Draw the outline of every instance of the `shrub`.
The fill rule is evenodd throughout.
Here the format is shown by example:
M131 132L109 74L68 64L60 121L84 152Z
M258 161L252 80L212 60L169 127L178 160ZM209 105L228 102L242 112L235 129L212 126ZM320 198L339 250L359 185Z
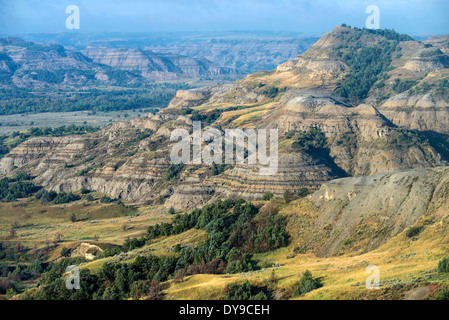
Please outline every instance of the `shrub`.
M273 193L269 192L265 192L267 193L263 193L265 194L263 195L262 200L267 201L271 200L273 197Z
M449 256L442 259L438 262L437 268L438 272L440 272L444 273L449 272Z
M308 188L304 187L303 187L299 189L296 193L297 196L301 198L302 197L306 197L309 193L309 192Z
M67 192L60 192L62 193L58 193L54 200L54 203L57 204L63 204L68 203L79 200L81 198L75 195L71 192L65 193Z
M68 257L70 254L71 250L65 247L63 247L60 252L60 255L64 257Z
M110 197L106 195L103 195L100 199L100 203L111 203L115 201L115 200Z
M409 238L411 238L415 236L420 235L418 234L422 231L422 227L411 227L411 226L407 229L406 234L406 236Z
M291 192L289 190L285 190L283 196L285 203L287 203L288 204L291 200Z
M225 300L268 300L268 297L263 288L255 287L251 286L249 282L247 281L240 284L238 283L232 283L227 285L225 289Z
M298 283L296 283L293 289L293 295L296 296L300 295L305 294L318 288L322 286L321 281L318 279L313 277L312 273L308 270L306 270L303 274Z
M171 181L176 180L176 178L182 169L183 169L184 165L182 163L180 164L172 164L168 169L165 176L165 181Z
M435 298L435 300L449 300L449 290L447 289L444 289L440 290L437 294Z

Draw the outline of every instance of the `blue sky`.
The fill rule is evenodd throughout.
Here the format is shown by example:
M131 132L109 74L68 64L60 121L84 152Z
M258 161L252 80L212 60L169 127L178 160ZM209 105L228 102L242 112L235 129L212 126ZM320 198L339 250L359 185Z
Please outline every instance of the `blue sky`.
M449 34L449 0L295 0L120 0L0 0L0 34L9 34L70 31L75 32L127 31L131 32L190 31L264 30L306 32L327 32L337 25L344 23L354 26L363 27L367 16L364 9L369 5L377 5L380 10L380 28L393 28L400 32L411 34ZM80 8L80 30L66 30L65 25L66 15L65 8L73 4Z

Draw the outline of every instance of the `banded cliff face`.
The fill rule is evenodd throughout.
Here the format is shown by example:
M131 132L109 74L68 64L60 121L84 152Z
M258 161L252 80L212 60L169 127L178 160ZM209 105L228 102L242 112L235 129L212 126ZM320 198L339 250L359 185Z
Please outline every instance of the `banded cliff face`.
M208 87L185 91L179 91L168 107L158 113L128 121L117 123L97 133L75 138L48 138L41 147L36 147L39 138L26 141L0 161L0 169L3 174L10 174L18 170L25 170L36 177L34 182L59 191L75 191L84 187L135 203L162 203L183 210L202 205L217 199L229 197L243 197L247 199L260 199L266 191L281 196L286 189L293 191L305 186L316 190L326 181L345 176L380 174L407 169L439 166L446 163L441 150L418 133L397 126L414 129L413 118L402 116L393 104L398 100L414 101L429 113L421 113L416 105L411 107L411 112L416 112L416 119L423 116L430 125L415 128L445 133L446 117L442 115L430 120L428 115L436 103L444 112L447 95L435 92L434 85L447 70L443 53L416 41L399 41L401 56L394 52L389 61L388 76L383 86L372 87L365 101L357 101L336 94L336 89L351 76L351 66L333 49L348 46L348 39L358 38L356 45L376 45L381 41L397 41L384 39L382 35L347 28L337 27L302 55L270 72L260 72L235 82L215 87ZM260 175L258 166L240 165L233 164L217 175L213 175L210 165L185 165L175 179L165 179L171 163L169 157L172 146L170 135L174 129L181 128L192 132L192 119L203 120L203 129L210 127L220 131L233 128L279 129L279 165L276 175ZM303 133L313 127L325 135L326 143L314 149L298 148L297 143ZM412 81L414 90L397 94L395 90L395 78L401 81ZM417 56L422 58L424 68L415 68ZM428 83L428 92L423 95L419 88Z
M83 53L95 62L116 68L140 73L140 75L149 80L158 81L185 79L193 79L203 77L210 77L224 75L235 75L238 73L235 69L218 66L206 59L196 59L170 53L156 53L149 50L131 49L94 48L90 47L84 50Z

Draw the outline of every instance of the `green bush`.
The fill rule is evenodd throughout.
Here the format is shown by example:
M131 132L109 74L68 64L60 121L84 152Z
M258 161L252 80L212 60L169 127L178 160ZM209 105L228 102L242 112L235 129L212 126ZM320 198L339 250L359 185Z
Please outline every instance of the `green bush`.
M321 129L311 128L307 131L299 132L299 138L292 145L292 147L303 151L308 151L312 152L318 149L326 148L327 144L327 139L323 132L322 134Z
M238 283L232 283L227 285L225 289L225 300L268 300L267 294L263 288L255 287L251 286L251 284L247 281L240 284Z
M440 290L437 294L435 298L435 300L449 300L449 290L447 289L444 289Z
M264 194L262 198L262 200L267 201L271 200L273 197L274 196L273 193L269 192L268 192L264 193Z
M297 196L301 198L304 197L306 197L309 193L309 189L305 187L303 187L299 189L296 193Z
M165 176L165 181L171 181L176 180L176 179L178 175L181 171L183 169L184 165L182 163L180 164L172 164L168 169Z
M313 277L312 273L308 270L306 270L303 274L299 281L295 285L293 289L293 295L296 296L308 293L309 292L319 288L322 286L321 281L318 279Z
M443 258L438 262L437 269L438 272L445 273L449 272L449 256L444 258Z
M71 192L65 193L67 192L60 192L62 193L58 193L54 200L54 203L57 204L63 204L68 203L79 200L80 198L81 197L77 196Z
M415 236L419 235L422 230L422 227L414 227L410 226L407 230L406 232L406 236L409 238L411 238Z

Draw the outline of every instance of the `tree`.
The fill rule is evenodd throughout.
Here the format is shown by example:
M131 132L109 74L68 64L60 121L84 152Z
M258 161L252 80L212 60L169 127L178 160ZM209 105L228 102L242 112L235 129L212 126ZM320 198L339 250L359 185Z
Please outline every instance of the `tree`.
M74 213L72 213L70 217L71 222L76 222L77 220L76 214Z
M285 190L283 196L285 203L289 204L288 203L291 201L291 194L289 190Z
M63 247L60 252L60 255L64 257L68 257L70 254L70 249L69 249L65 247Z
M174 215L176 213L174 208L173 207L172 205L169 209L168 213L171 215Z
M10 234L13 238L15 236L16 232L15 233L15 229L12 223L10 226Z
M304 187L300 188L297 192L296 195L301 198L306 196L310 193L309 192L308 188Z
M263 195L262 200L267 201L271 200L273 197L273 193L269 192L265 192L267 193L263 193L265 194Z
M318 279L313 277L312 273L308 270L306 270L303 274L299 281L295 285L293 289L293 293L295 296L304 294L316 289L322 286L321 281Z

